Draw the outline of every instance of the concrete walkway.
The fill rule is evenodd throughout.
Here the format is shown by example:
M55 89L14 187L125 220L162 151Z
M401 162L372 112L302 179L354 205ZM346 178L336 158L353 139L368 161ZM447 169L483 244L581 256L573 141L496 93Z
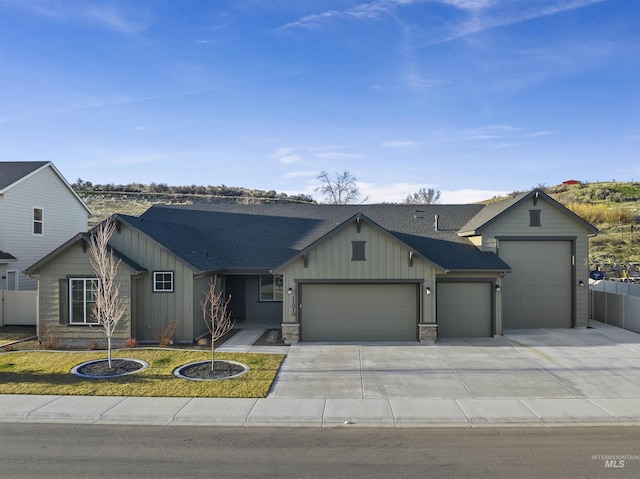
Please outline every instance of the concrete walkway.
M302 344L290 347L288 355L268 397L264 399L164 398L0 395L0 422L60 422L102 424L214 425L239 426L266 425L324 427L386 426L391 427L461 426L466 427L485 425L640 424L640 335L593 321L594 329L510 331L503 338L442 341L433 346L406 343ZM257 352L261 348L274 352L273 347L251 347L249 340L259 334L246 332L231 344L225 344L220 350Z

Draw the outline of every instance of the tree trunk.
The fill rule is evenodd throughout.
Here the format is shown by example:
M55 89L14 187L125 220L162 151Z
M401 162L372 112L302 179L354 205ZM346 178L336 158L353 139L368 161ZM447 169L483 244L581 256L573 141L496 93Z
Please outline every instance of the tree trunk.
M107 338L108 342L108 366L111 370L112 366L112 358L111 341L111 337L110 334Z
M211 361L211 370L214 371L215 355L215 341L212 337L211 346L211 354L212 352Z

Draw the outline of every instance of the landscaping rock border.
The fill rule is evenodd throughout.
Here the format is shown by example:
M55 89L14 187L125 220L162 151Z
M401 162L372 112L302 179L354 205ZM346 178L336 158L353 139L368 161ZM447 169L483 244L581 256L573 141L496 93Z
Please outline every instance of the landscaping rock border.
M237 361L229 360L214 360L214 370L211 369L211 360L190 363L179 367L174 370L174 375L180 378L190 380L200 381L223 380L238 377L249 371L250 367L246 364Z
M94 360L82 363L74 367L70 372L78 377L87 378L98 379L118 377L136 373L144 370L148 368L148 363L142 360L127 358L112 358L112 368L108 368L108 360L104 359Z

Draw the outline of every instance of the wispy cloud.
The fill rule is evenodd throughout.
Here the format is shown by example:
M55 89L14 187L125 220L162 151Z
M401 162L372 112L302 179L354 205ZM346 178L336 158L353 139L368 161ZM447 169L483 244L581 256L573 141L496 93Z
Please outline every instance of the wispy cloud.
M584 7L609 0L537 0L533 2L529 0L503 0L487 1L443 0L443 2L464 10L467 16L458 21L446 26L433 36L428 43L440 43L499 27L507 26Z
M438 0L375 0L368 2L364 2L346 9L332 9L304 16L281 26L278 30L297 29L309 29L316 30L324 28L328 24L339 20L358 21L377 19L386 16L392 16L401 23L411 24L411 28L405 27L403 31L413 37L413 43L426 44L436 44L499 27L511 25L611 0ZM415 13L410 9L422 5L436 4L451 6L458 14L442 24L430 24L427 28L414 22Z
M50 19L52 21L67 22L105 29L128 35L135 34L145 30L149 26L139 19L133 19L131 15L112 5L94 2L71 0L0 0L0 6L23 11L30 14Z

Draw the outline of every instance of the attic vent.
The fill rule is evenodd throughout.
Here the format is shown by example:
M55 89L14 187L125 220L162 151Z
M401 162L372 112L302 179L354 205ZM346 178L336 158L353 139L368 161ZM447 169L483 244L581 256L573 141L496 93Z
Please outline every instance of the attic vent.
M436 214L434 218L434 227L435 231L439 231L439 215Z

